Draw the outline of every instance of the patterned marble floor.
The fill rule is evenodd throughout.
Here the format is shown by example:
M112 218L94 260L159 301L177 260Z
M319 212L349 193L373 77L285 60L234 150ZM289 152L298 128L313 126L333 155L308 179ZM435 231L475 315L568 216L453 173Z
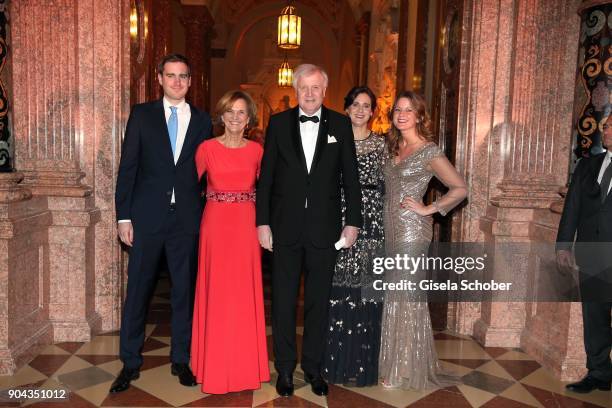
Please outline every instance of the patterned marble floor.
M302 372L296 372L294 397L278 398L274 389L276 376L271 362L272 381L256 391L236 393L222 396L202 394L199 387L187 388L178 384L176 377L171 376L169 356L170 333L169 318L170 314L169 293L167 280L161 279L149 313L144 350L144 362L139 379L124 393L109 395L108 390L121 365L118 356L119 337L116 332L97 336L88 343L62 343L48 346L33 360L12 376L0 377L0 389L31 388L35 389L66 390L69 399L62 401L40 401L32 400L21 403L0 398L0 406L65 407L236 407L332 407L370 408L395 407L488 407L612 407L612 393L599 391L586 395L565 393L564 384L555 379L535 361L518 349L484 348L468 337L447 332L435 332L436 346L444 367L462 376L462 385L446 389L421 392L386 390L379 386L359 389L331 385L328 398L315 396L304 382ZM268 345L271 350L271 331L268 326ZM269 301L266 301L267 321L269 321Z

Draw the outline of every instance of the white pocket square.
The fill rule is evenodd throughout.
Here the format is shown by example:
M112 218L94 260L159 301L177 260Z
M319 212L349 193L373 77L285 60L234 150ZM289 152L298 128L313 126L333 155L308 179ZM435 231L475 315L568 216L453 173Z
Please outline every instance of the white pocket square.
M337 141L335 137L331 135L328 135L327 141L328 145L330 143L336 143Z

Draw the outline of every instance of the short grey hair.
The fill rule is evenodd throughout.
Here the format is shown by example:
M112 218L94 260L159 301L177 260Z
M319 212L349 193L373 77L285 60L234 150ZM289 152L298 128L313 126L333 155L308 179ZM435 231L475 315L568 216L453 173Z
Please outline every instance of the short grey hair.
M297 90L297 84L300 78L305 76L309 76L313 74L318 73L323 77L324 82L324 86L327 87L328 85L328 76L324 69L319 66L312 64L306 64L308 63L299 65L295 70L293 74L292 85L295 90Z

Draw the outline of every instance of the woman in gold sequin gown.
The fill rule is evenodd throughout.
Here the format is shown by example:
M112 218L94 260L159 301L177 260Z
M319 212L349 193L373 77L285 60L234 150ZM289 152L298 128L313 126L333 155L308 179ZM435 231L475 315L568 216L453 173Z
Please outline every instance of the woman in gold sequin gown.
M386 191L384 209L385 250L387 257L403 256L416 257L426 256L432 237L432 214L438 212L444 215L467 197L467 189L464 181L436 144L432 142L431 124L423 97L407 90L398 96L390 113L392 127L388 142L388 151L383 170L385 178ZM441 372L435 348L426 292L417 290L386 290L383 308L381 346L379 362L379 374L386 388L422 389L449 386L458 380ZM430 180L435 176L450 189L446 194L430 205L424 205L422 201ZM416 282L426 278L425 271L417 271L413 274L406 270L398 269L386 269L385 282L398 282L404 279Z

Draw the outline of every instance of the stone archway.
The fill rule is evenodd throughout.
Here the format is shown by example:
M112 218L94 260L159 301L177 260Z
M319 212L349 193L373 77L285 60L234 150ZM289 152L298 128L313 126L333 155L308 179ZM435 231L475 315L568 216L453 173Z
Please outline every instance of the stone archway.
M213 61L213 71L212 76L215 83L213 91L213 99L218 98L224 91L246 84L252 84L262 79L260 66L265 66L266 75L276 80L276 73L274 69L282 62L283 54L277 51L275 44L276 17L284 5L284 2L263 2L248 9L236 16L232 24L217 28L221 33L223 45L225 52L225 59ZM303 35L302 46L299 51L287 53L289 61L294 65L300 61L319 64L327 70L330 77L330 83L326 104L335 109L342 109L341 101L347 86L346 80L341 81L340 70L347 59L352 65L356 65L356 45L353 40L354 23L352 14L346 18L351 29L349 33L334 30L329 24L315 24L323 18L319 10L301 2L298 6L302 19L302 31ZM260 48L258 53L248 52L258 44ZM272 63L278 60L278 65ZM266 33L265 25L269 28ZM250 64L249 61L258 61Z

